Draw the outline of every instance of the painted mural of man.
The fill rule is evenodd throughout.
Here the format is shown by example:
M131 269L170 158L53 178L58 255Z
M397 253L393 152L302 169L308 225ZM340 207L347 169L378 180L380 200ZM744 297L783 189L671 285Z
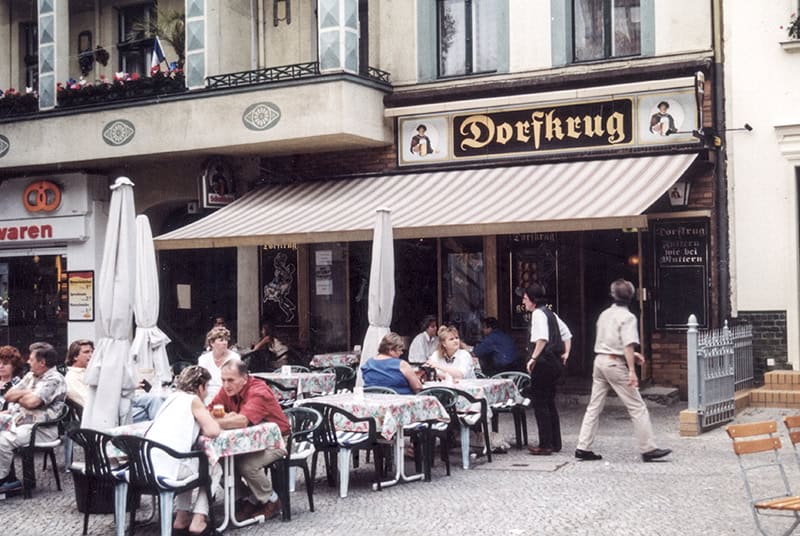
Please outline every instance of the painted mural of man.
M413 154L422 157L433 154L434 150L431 145L430 138L426 135L427 127L423 124L421 124L416 128L417 134L412 137L410 149Z
M673 116L668 112L669 108L669 104L665 101L659 102L657 107L658 111L651 116L650 123L650 131L654 134L660 136L667 136L678 132Z

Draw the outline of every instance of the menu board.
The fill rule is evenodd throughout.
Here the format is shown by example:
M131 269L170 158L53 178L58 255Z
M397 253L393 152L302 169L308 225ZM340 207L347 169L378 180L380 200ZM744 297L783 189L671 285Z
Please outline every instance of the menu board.
M656 327L660 329L685 329L690 315L696 315L700 327L707 327L708 317L709 286L708 275L709 228L707 218L694 220L664 221L655 223L653 227L656 279L655 311L656 317Z
M90 321L94 320L94 271L73 271L67 273L68 295L68 318L70 322Z

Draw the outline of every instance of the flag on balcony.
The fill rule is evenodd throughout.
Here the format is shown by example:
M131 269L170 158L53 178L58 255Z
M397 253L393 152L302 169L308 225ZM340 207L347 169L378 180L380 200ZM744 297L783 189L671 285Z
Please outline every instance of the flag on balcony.
M166 60L164 52L159 39L157 35L154 41L154 45L152 54L151 65L151 75L161 71L160 64Z

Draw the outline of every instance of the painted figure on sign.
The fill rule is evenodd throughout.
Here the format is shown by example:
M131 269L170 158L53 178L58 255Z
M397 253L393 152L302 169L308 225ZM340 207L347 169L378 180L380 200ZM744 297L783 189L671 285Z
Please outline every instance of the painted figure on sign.
M651 116L650 125L650 131L654 134L661 136L667 136L678 132L675 123L673 116L668 112L669 108L669 104L665 101L658 102L658 111Z
M283 251L276 254L273 264L274 268L273 280L264 286L264 290L263 303L270 301L275 302L284 315L284 320L287 324L294 320L296 311L296 305L290 300L290 293L292 286L296 269L295 265L289 263L287 255Z
M422 157L433 154L434 151L431 145L430 138L426 135L427 127L423 124L421 124L416 128L417 134L412 137L410 149L413 154Z

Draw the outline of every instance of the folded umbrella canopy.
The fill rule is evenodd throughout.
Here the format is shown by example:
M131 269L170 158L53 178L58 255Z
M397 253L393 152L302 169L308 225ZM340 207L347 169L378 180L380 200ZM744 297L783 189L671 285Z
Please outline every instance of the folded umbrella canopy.
M172 375L165 346L172 340L157 327L159 312L159 291L158 274L151 228L147 216L139 215L135 219L136 231L136 262L135 285L133 306L136 328L131 350L136 369L152 369L158 383L171 382Z
M378 345L383 337L388 334L392 318L392 312L395 293L395 273L394 250L391 214L388 209L381 208L377 210L375 227L373 233L372 251L368 298L368 317L369 325L362 345L361 364L377 354ZM363 383L359 366L357 381L357 385L362 387Z
M137 383L130 354L130 343L133 309L135 234L135 217L133 183L126 177L119 177L111 187L112 191L101 266L98 280L97 299L97 320L96 331L99 337L94 354L87 368L86 379L89 389L89 396L83 414L82 427L105 430L126 422L130 411L131 399Z

